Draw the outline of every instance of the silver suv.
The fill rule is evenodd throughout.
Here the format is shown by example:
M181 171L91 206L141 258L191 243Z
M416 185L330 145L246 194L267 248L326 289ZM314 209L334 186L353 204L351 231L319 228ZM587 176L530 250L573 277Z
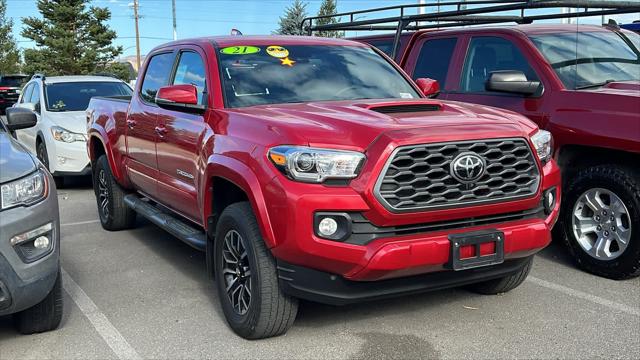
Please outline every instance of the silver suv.
M28 334L53 330L59 326L63 311L59 256L60 252L59 214L56 189L51 174L28 151L13 138L15 130L35 126L36 118L33 112L25 109L12 108L7 110L6 121L0 123L0 316L13 314L17 328L22 333Z

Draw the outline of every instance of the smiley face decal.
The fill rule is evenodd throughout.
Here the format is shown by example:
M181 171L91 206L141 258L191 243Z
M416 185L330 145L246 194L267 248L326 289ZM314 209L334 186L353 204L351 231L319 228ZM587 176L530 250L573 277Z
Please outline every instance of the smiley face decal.
M273 45L267 47L266 51L268 55L281 59L286 58L289 56L289 51L285 48L281 46Z

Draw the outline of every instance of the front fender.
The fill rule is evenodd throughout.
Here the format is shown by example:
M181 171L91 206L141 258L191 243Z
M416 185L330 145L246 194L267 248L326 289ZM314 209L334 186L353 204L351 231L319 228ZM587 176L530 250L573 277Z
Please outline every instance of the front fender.
M260 183L256 174L245 164L233 158L218 154L214 154L208 158L206 174L206 185L204 191L199 192L204 195L203 203L205 224L207 218L212 214L213 194L213 188L212 184L215 177L221 177L231 182L243 190L250 202L259 225L261 233L267 247L272 248L276 246L276 242L275 237Z

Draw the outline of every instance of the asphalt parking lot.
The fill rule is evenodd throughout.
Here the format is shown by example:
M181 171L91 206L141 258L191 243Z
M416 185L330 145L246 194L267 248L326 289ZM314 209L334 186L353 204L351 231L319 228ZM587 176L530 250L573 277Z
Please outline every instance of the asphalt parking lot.
M235 336L225 323L213 285L205 275L205 256L142 219L134 230L110 233L100 227L90 181L85 179L59 191L62 231L62 266L64 270L65 314L61 328L54 332L30 336L20 336L12 329L10 317L0 317L0 359L7 359L216 358L343 358L351 359L398 358L637 358L640 353L640 279L619 282L595 277L577 270L568 260L559 246L554 244L537 256L531 276L519 289L501 296L483 296L456 289L344 307L335 307L303 302L296 323L285 336L261 341L247 341Z

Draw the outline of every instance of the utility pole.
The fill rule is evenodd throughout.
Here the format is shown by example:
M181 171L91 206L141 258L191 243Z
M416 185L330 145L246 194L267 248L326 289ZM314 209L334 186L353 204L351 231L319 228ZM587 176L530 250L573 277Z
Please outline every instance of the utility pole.
M140 0L133 0L134 19L135 23L136 46L136 59L137 69L135 70L139 71L141 66L140 45L139 28L138 23L139 19L138 8L139 6L138 1Z
M172 0L172 8L173 26L173 39L174 41L177 40L177 33L176 14L176 0Z

